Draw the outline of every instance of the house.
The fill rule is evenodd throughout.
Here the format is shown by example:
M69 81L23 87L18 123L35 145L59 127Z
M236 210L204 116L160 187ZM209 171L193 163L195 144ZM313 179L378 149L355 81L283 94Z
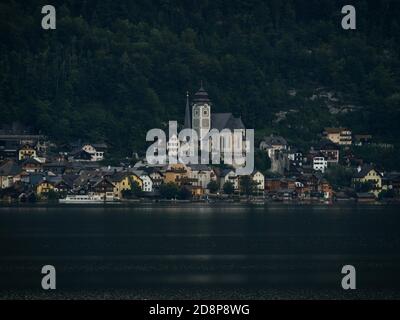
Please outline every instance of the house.
M400 172L390 172L386 174L385 175L382 179L382 189L390 191L391 190L393 190L395 195L398 196L400 196Z
M13 160L10 160L0 165L0 189L3 189L11 187L13 185L21 179L22 168Z
M203 187L199 186L195 186L191 185L186 187L191 191L192 197L196 198L200 198L205 195L204 194L205 189Z
M318 187L318 191L322 193L324 198L324 199L331 200L333 196L333 191L332 187L326 179L321 179L319 182Z
M131 183L130 174L127 172L117 172L107 177L112 182L114 186L114 191L113 189L114 194L114 198L122 199L123 195L123 191L130 190L131 190Z
M368 191L372 193L377 197L382 189L382 177L381 173L374 168L374 166L370 165L364 165L363 167L359 166L356 171L356 172L353 176L352 181L353 187L357 189L357 187L358 189L360 184L369 184L371 189L372 190Z
M133 170L128 170L129 177L131 186L132 186L136 183L139 186L142 191L147 188L145 188L143 180L135 173L131 171ZM139 172L141 172L140 170ZM153 185L154 187L154 184Z
M326 161L325 157L321 154L318 155L313 157L313 170L315 171L319 171L323 173L324 173L326 168L327 168L328 164L327 159Z
M62 179L54 184L54 191L61 193L70 194L73 189L73 183L69 182L71 181L67 179L66 180L63 176Z
M47 163L43 164L43 171L47 172L51 172L55 174L60 175L64 174L66 170L67 163L63 162L49 162L51 163Z
M18 160L20 161L24 160L28 158L36 158L37 156L36 150L31 146L28 144L24 144L18 151Z
M93 194L101 196L104 200L114 200L114 184L106 177L97 177L89 180L89 187L88 191Z
M44 178L43 180L38 183L35 187L35 191L38 196L42 196L48 194L49 192L54 190L54 183Z
M153 189L158 189L164 181L164 176L162 172L157 168L153 167L148 167L150 168L145 168L144 171L148 174L151 179L153 183Z
M312 193L313 192L319 192L319 183L322 178L322 174L318 171L317 172L309 174L303 174L300 178L299 176L298 181L302 183L304 186L304 188L308 190L308 192Z
M164 183L169 183L171 182L180 185L188 184L190 178L189 175L189 170L187 166L185 164L181 163L176 163L178 164L172 164L168 166L166 171L164 173Z
M327 162L328 165L333 164L338 164L339 162L339 148L336 144L329 140L323 140L313 149L315 150L323 156Z
M260 171L256 170L251 175L252 180L255 186L255 191L258 193L263 193L265 188L265 181L264 176Z
M87 160L91 161L95 161L94 162L103 160L104 159L104 155L108 148L107 144L103 143L93 143L77 141L70 144L70 148L74 149L72 153L76 153L80 150L84 151L90 155L90 159Z
M140 183L143 192L149 193L153 192L153 182L149 175L148 175L146 171L142 170L132 170L131 173L132 173L138 177L139 177L142 182L141 185Z
M81 148L88 153L91 154L92 158L91 161L102 161L104 158L104 154L106 151L108 147L105 143L90 144L86 143L88 144L83 144Z
M302 167L304 160L303 156L303 152L301 150L294 148L296 149L291 149L288 153L288 158L290 162L290 165L294 167Z
M232 183L233 186L235 191L238 191L239 189L239 179L234 170L232 169L225 169L221 171L219 176L220 184L220 189L223 189L224 184L228 182Z
M281 189L282 179L280 178L265 178L264 181L265 187L265 191L270 192L275 192Z
M372 135L368 134L358 134L354 135L354 144L357 146L361 146L369 144L371 144L372 140Z
M20 146L19 142L14 140L10 141L5 139L6 140L0 140L0 160L9 159L17 159L18 157L18 150Z
M287 150L288 146L287 141L283 138L284 137L271 135L267 137L264 137L259 146L259 149L267 152L269 158L272 158L276 151Z
M189 178L192 182L191 185L196 187L200 187L204 189L205 190L210 182L216 180L216 175L213 169L212 169L208 166L204 164L192 164L187 166L189 170L188 173Z
M27 172L30 173L34 173L42 171L42 168L43 164L36 159L34 158L26 158L22 163L22 169Z
M271 155L270 159L271 161L271 166L270 171L274 173L276 173L282 175L286 174L290 169L290 161L289 159L287 150L275 150Z
M72 151L71 151L68 156L68 161L93 161L92 154L82 149L76 149Z
M325 128L323 132L323 136L334 143L340 145L351 145L352 143L352 131L346 128Z
M178 156L180 147L180 142L176 134L175 134L170 137L167 143L167 153L169 157L173 157L175 158Z

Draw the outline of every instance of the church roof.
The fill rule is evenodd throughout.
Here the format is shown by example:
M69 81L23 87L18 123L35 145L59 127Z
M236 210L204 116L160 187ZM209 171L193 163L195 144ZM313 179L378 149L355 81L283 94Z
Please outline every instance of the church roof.
M245 127L241 119L242 118L236 118L231 114L233 113L212 113L211 116L211 125L212 129L216 129L220 131L224 129L228 129L232 130L237 129L245 129Z
M201 85L200 89L196 92L194 96L193 101L195 103L203 102L210 103L210 100L208 94L204 89L202 85Z
M184 121L184 128L191 128L191 118L189 102L189 95L187 91L186 100L185 116Z

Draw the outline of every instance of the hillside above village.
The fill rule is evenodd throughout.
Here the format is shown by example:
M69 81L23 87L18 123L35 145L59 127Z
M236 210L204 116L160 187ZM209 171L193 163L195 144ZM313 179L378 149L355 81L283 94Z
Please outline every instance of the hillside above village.
M0 46L0 121L2 125L19 121L61 144L79 140L107 142L114 157L131 156L133 152L144 152L146 148L145 136L148 129L164 126L169 120L183 121L186 91L193 95L202 79L212 99L214 112L230 112L241 117L246 128L255 128L257 140L268 134L282 135L292 144L306 146L317 140L324 127L348 127L358 134L371 134L377 142L394 144L398 153L400 113L399 49L400 28L398 22L400 7L398 1L353 1L357 11L357 30L344 30L340 27L342 2L332 0L290 1L234 0L227 3L221 0L178 3L174 1L54 1L57 12L57 30L40 29L41 2L12 0L0 3L0 27L2 40ZM400 157L393 155L392 162Z

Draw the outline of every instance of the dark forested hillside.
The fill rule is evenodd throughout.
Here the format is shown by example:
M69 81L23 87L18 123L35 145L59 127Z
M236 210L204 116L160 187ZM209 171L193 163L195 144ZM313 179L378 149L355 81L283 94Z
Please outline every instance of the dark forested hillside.
M107 141L117 150L127 154L144 146L146 129L160 126L167 120L183 120L186 91L196 91L202 79L218 111L230 111L241 116L247 127L254 128L260 133L278 132L293 140L311 139L326 125L349 125L357 132L367 132L382 140L397 143L400 132L400 0L369 1L301 0L211 0L174 1L166 0L97 0L50 1L57 8L57 30L41 29L41 7L49 1L0 1L0 123L6 123L17 120L32 126L58 141L73 140L78 138ZM344 31L341 27L341 7L349 2L357 8L357 30ZM334 99L319 99L318 92L332 92Z

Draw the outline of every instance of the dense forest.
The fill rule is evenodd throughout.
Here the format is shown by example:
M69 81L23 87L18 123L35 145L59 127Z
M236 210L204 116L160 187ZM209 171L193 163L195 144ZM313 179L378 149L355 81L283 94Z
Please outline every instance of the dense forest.
M0 124L19 120L59 142L83 139L108 142L115 152L125 156L144 149L147 129L164 126L169 119L183 122L186 90L194 94L202 79L213 102L215 112L230 112L240 115L248 128L255 128L257 136L269 133L283 134L292 143L316 140L324 126L349 126L357 133L370 133L379 141L398 144L400 131L400 0L351 1L319 0L199 0L183 1L161 0L138 0L126 1L106 0L32 1L2 0L0 6ZM343 30L341 26L341 7L350 2L357 8L357 30ZM41 7L49 2L57 8L57 30L41 29Z

